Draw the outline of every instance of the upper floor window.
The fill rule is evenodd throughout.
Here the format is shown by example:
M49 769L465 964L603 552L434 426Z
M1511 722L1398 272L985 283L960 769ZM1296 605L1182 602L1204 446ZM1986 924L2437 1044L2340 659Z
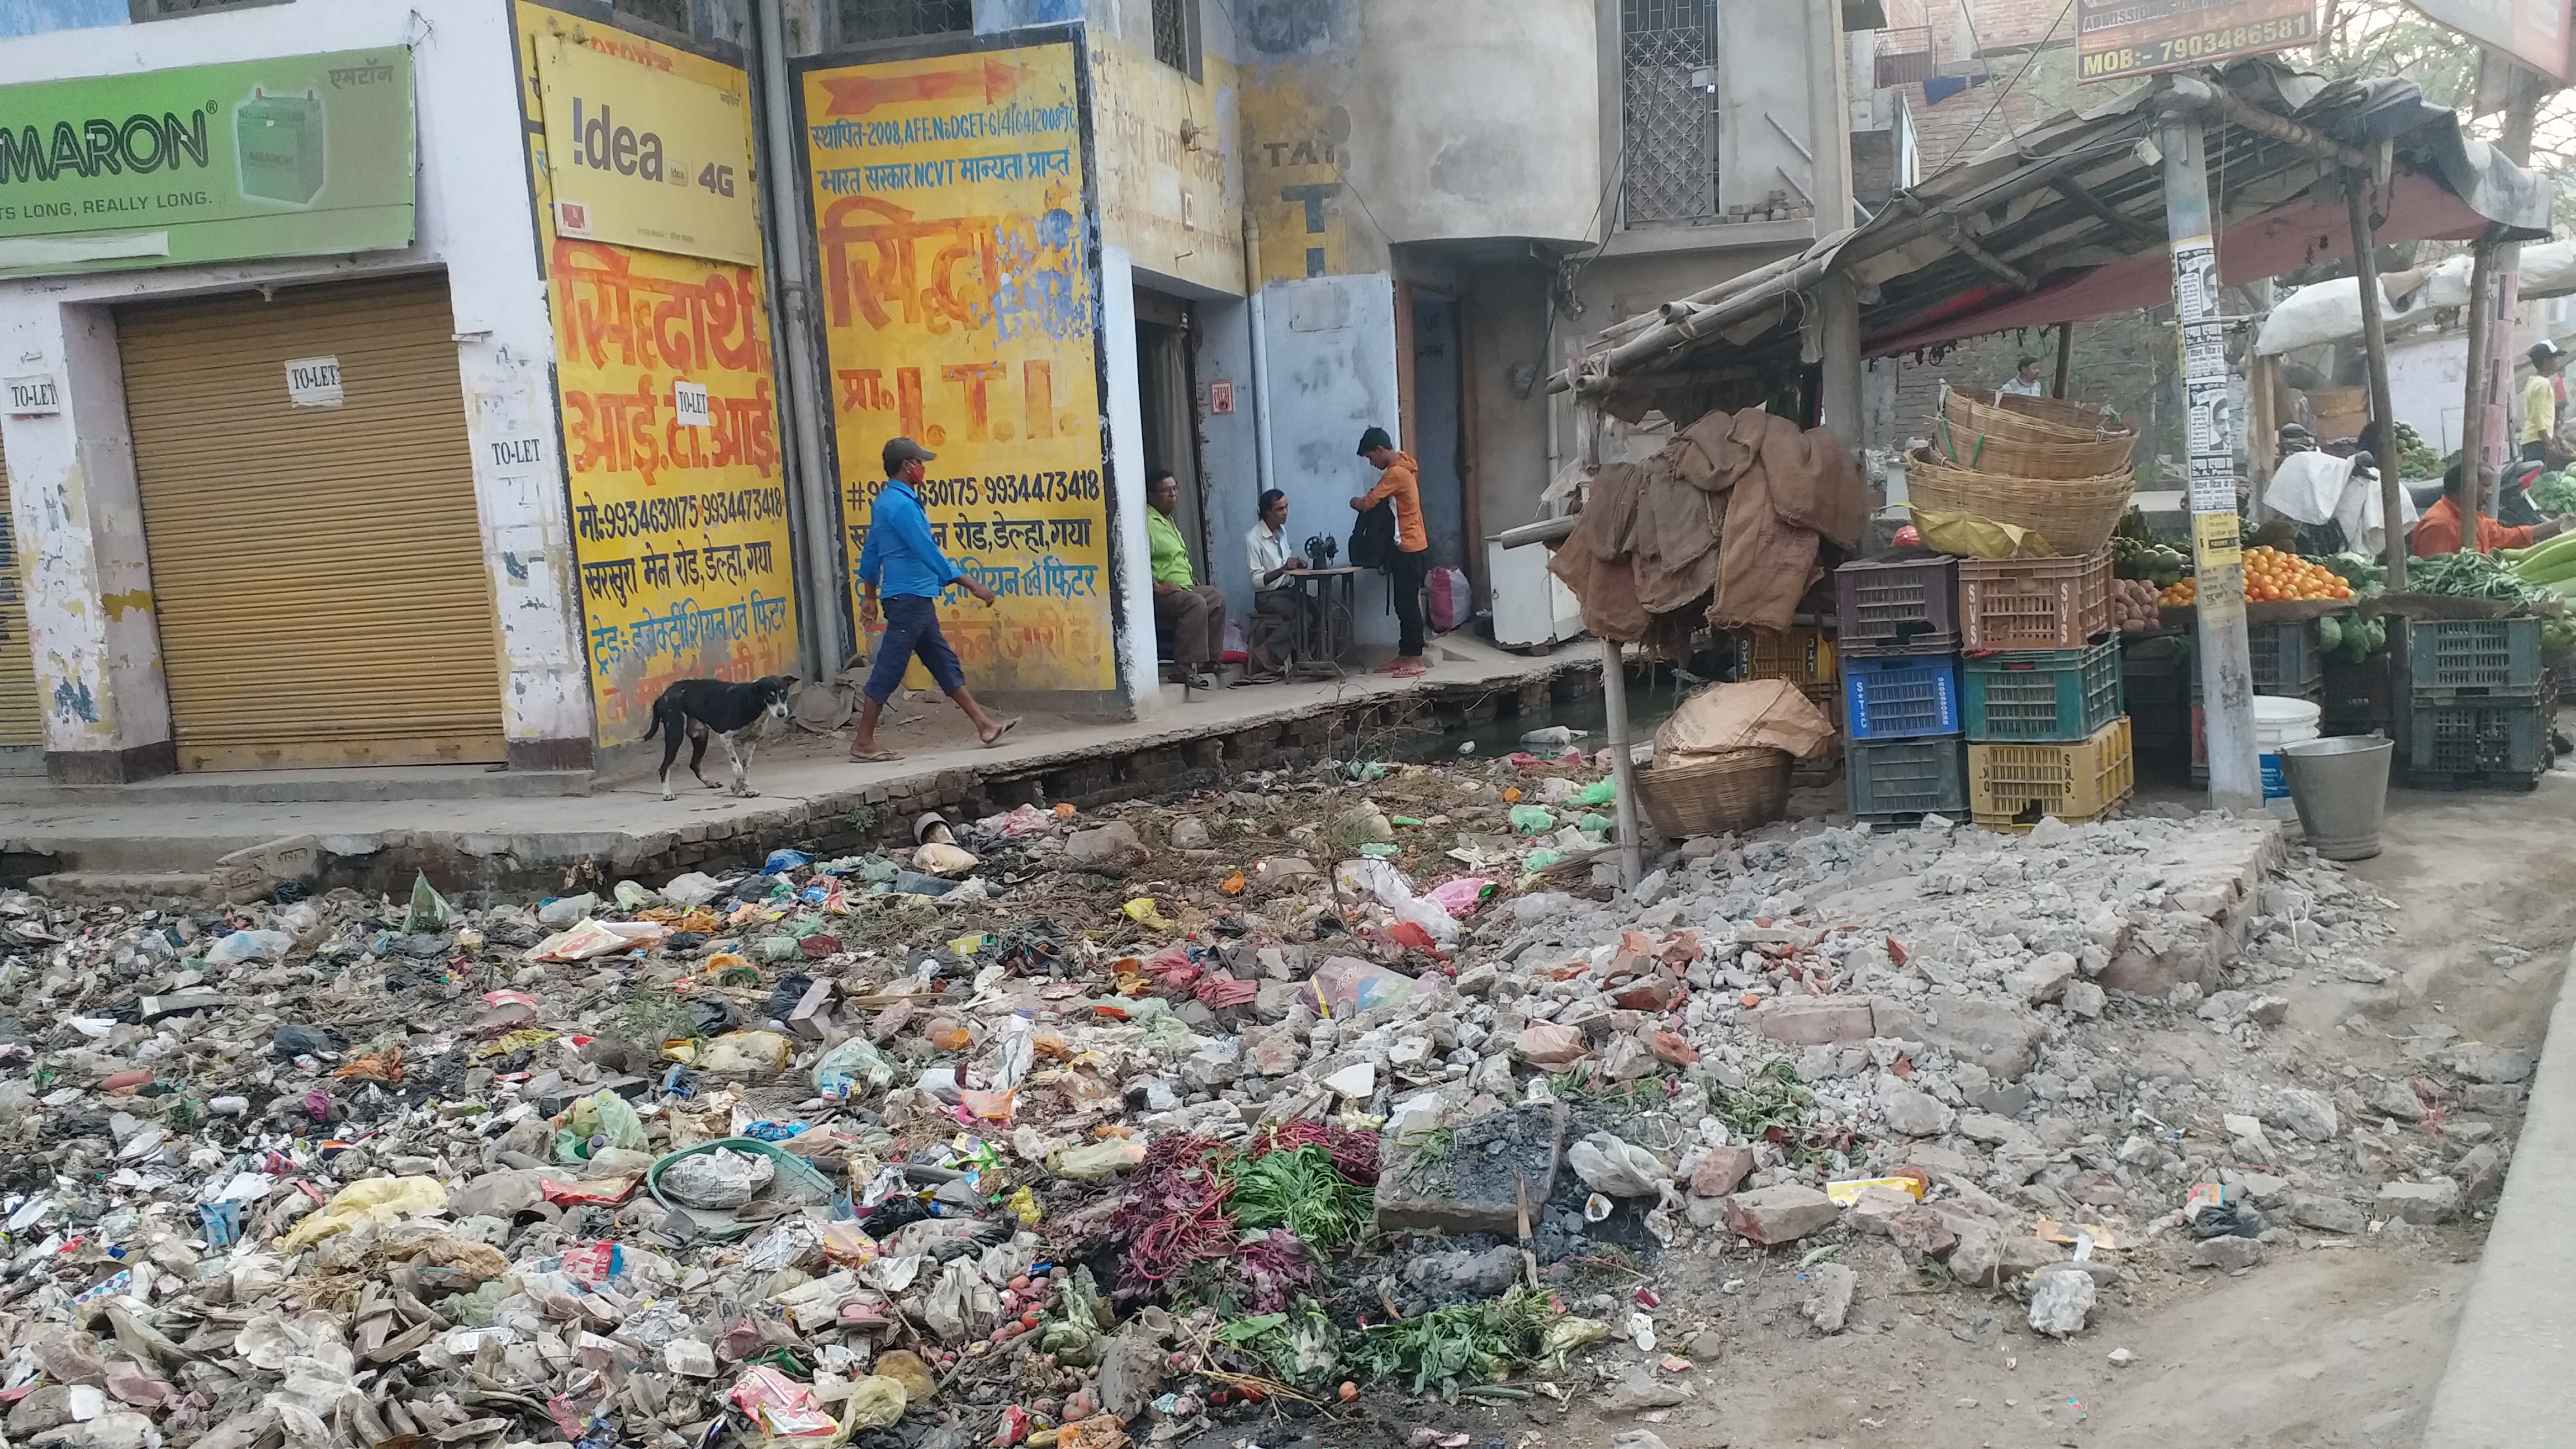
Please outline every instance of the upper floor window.
M1693 219L1717 212L1716 12L1720 0L1622 0L1623 159L1622 210L1629 224Z
M974 29L972 0L834 0L833 15L836 22L835 44L842 47L946 33L971 33Z
M1200 50L1197 17L1198 0L1151 0L1152 47L1156 59L1196 80L1201 74L1199 55Z

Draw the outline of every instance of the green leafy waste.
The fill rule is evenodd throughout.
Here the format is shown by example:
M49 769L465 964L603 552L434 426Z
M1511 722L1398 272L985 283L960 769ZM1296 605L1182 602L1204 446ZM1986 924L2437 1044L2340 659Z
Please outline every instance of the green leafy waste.
M1335 1168L1328 1148L1309 1145L1238 1160L1224 1169L1234 1185L1227 1202L1238 1227L1253 1231L1283 1226L1311 1249L1322 1251L1356 1240L1369 1228L1374 1216L1373 1190L1352 1183Z
M1715 1095L1713 1111L1742 1141L1758 1140L1774 1128L1793 1130L1802 1125L1815 1100L1790 1061L1774 1058L1759 1066L1740 1088L1720 1088Z
M1413 1393L1435 1392L1453 1402L1463 1387L1500 1382L1516 1365L1537 1360L1548 1351L1549 1329L1559 1318L1544 1296L1520 1285L1499 1299L1444 1307L1397 1324L1371 1326L1344 1347L1344 1362L1375 1379L1409 1378Z

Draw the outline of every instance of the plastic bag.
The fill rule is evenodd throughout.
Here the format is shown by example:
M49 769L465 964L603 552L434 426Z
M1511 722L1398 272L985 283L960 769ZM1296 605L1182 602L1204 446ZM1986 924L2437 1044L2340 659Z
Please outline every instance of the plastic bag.
M870 1430L888 1427L900 1420L907 1406L907 1396L902 1382L879 1374L856 1379L842 1405L841 1420L844 1427L857 1430Z
M205 958L208 964L219 966L251 961L279 961L293 945L293 938L283 932L267 930L244 930L231 932L215 943Z
M405 935L444 931L453 920L453 912L448 902L427 880L425 872L418 872L402 928Z
M2046 557L2055 552L2046 539L2032 530L1964 513L1929 511L1907 504L1924 544L1942 553L1976 559L2003 559L2017 556Z
M713 877L701 872L689 872L675 877L664 885L660 893L664 900L677 907L687 909L706 904L724 893L726 888Z
M1405 999L1417 988L1413 977L1351 957L1328 957L1304 986L1299 997L1320 1017L1342 1018Z
M1426 582L1429 602L1429 619L1434 632L1447 633L1462 627L1472 613L1472 591L1465 571L1454 566L1441 566L1431 570Z
M386 1224L405 1216L445 1212L448 1201L447 1191L437 1179L423 1176L369 1178L342 1189L315 1212L305 1217L278 1243L282 1251L293 1252L329 1236L351 1230L363 1222Z
M844 1099L860 1094L862 1082L868 1088L882 1090L892 1082L895 1066L866 1038L854 1037L829 1050L813 1068L812 1082L819 1095Z
M587 918L543 941L527 953L530 961L571 962L658 945L671 934L670 928L657 922L599 922Z
M1553 812L1537 805L1523 804L1514 806L1508 811L1508 822L1515 833L1524 836L1541 835L1554 827L1556 818Z
M1061 1177L1076 1181L1098 1181L1124 1172L1141 1162L1146 1152L1145 1143L1133 1139L1114 1138L1059 1150L1047 1157L1046 1166Z
M1605 1132L1594 1132L1566 1152L1566 1162L1588 1186L1615 1197L1657 1196L1659 1180L1672 1178L1675 1168L1646 1149Z
M1496 888L1495 881L1479 876L1466 876L1444 882L1429 891L1426 896L1454 918L1466 915L1476 909Z
M602 1147L641 1152L649 1143L642 1121L636 1109L613 1091L603 1090L574 1101L559 1124L555 1144L557 1161L567 1163L587 1162Z
M1434 900L1414 894L1409 881L1391 864L1375 857L1345 862L1336 867L1336 883L1340 889L1369 892L1398 919L1415 924L1444 946L1457 941L1458 922Z
M811 865L813 858L809 853L787 848L781 848L771 852L764 862L761 873L765 875L775 875L788 871L802 869Z
M667 1055L715 1075L764 1077L785 1069L792 1057L792 1045L784 1035L766 1031L730 1032L703 1043L685 1042L668 1048Z
M948 1261L932 1289L922 1315L938 1339L950 1342L970 1332L981 1336L1000 1312L999 1296L970 1260L962 1257Z
M1572 804L1589 807L1610 804L1616 800L1615 780L1605 778L1584 787L1573 796Z
M653 891L639 882L630 879L618 881L612 892L613 901L620 910L631 912L638 911L655 905L661 898Z
M916 871L935 876L960 877L976 868L980 858L968 851L951 843L931 842L919 847L911 860Z
M685 1207L720 1211L741 1208L771 1184L777 1167L768 1157L720 1149L685 1157L663 1169L656 1180L660 1190Z

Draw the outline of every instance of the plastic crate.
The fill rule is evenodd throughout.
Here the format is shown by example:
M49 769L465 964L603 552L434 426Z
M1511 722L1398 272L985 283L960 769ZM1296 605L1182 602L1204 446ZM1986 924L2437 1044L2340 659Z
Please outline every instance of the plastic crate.
M1988 829L2025 830L2047 816L2071 823L2098 819L2131 795L2135 779L2132 737L2127 718L2113 720L2085 741L2067 744L1971 744L1967 747L1970 812L1976 824Z
M2312 621L2248 623L2249 667L2255 694L2309 697L2309 691L2323 682L2324 663L2317 623ZM2203 678L2195 659L2187 670L2191 697L2198 699L2203 695Z
M1744 680L1785 679L1803 686L1836 680L1837 643L1832 631L1816 626L1794 626L1783 632L1756 629L1744 631Z
M1958 621L1958 567L1956 559L1942 557L1924 560L1851 562L1836 570L1835 585L1839 623L1838 647L1847 655L1956 653L1961 643Z
M2112 628L2108 596L2114 572L2108 549L2083 557L1959 561L1961 637L1966 651L2081 649Z
M1968 657L1963 664L1962 693L1966 737L1976 742L2070 742L2083 740L2126 711L2120 643L2114 639L2083 650L2010 652Z
M2458 697L2499 696L2537 700L2541 681L2541 621L2535 618L2484 620L2411 621L2409 627L2410 692L2417 696Z
M2180 749L2187 741L2189 715L2189 694L2184 680L2190 658L2180 639L2173 636L2122 636L2123 705L2132 723L2133 749L2142 752Z
M2337 659L2326 662L2321 683L2321 730L2328 735L2366 734L2376 730L2395 731L2392 654L2382 652L2358 662Z
M1845 711L1848 734L1854 740L1926 737L1961 733L1958 662L1955 656L1900 656L1846 657L1842 662Z
M1959 817L1967 814L1964 738L1951 737L1852 744L1844 756L1853 818L1876 824L1914 823L1930 812Z
M2535 700L2506 700L2475 696L2454 700L2413 700L2405 749L2410 784L2440 788L2532 788L2553 760L2549 726L2552 709Z

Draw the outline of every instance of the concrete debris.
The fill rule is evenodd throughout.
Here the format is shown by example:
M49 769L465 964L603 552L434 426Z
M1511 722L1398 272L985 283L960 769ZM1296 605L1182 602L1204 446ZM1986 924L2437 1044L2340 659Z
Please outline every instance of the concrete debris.
M1814 1292L1803 1305L1803 1313L1819 1331L1828 1335L1842 1332L1851 1307L1858 1280L1856 1270L1839 1263L1828 1263L1818 1268L1814 1275Z
M2063 1339L2083 1330L2096 1299L2097 1288L2092 1277L2080 1269L2062 1268L2034 1273L2027 1320L2033 1331Z

